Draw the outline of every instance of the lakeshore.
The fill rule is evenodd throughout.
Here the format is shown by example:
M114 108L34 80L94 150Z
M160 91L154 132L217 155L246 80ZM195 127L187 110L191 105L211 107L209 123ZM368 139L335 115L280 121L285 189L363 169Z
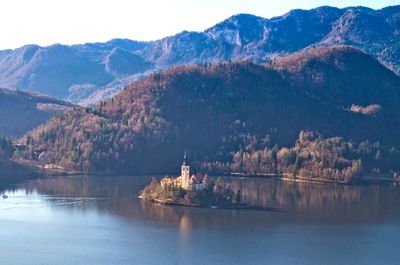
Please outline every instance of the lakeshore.
M377 176L362 176L361 179L356 182L350 183L339 181L333 181L322 178L318 179L301 178L292 174L285 173L281 174L272 174L258 173L248 174L237 172L207 172L211 176L229 177L255 179L270 179L287 182L318 184L323 185L325 184L330 185L334 184L341 185L363 185L386 184L400 184L400 178L395 178L383 175ZM29 164L31 171L29 174L25 173L20 179L27 179L43 177L70 176L111 176L131 175L127 172L109 171L88 172L75 170L70 170L49 165L45 166L37 166ZM136 172L135 176L160 176L175 175L176 171L149 171L145 172ZM9 170L1 173L10 177L6 177L11 180L13 175L22 175L18 172Z

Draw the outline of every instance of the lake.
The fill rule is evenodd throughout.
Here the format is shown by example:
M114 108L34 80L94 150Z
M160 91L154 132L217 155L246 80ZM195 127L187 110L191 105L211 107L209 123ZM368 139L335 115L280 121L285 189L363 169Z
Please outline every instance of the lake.
M288 264L400 264L400 188L388 185L374 186L353 186L296 184L272 180L256 179L224 178L224 183L234 189L242 189L244 200L252 205L272 209L267 211L206 209L155 205L138 199L138 192L150 181L151 177L59 177L29 181L12 187L4 187L2 193L9 195L7 199L0 198L0 265L30 264L48 265L61 264L110 265L155 264Z

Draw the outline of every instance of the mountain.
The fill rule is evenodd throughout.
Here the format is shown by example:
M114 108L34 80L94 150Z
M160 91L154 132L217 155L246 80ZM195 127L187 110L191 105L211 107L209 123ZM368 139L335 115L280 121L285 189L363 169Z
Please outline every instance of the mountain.
M363 7L352 7L341 9L326 6L308 10L293 10L282 16L267 19L247 14L235 15L202 32L184 32L160 40L149 42L140 42L123 39L116 39L109 42L68 46L56 45L45 47L30 45L14 50L0 51L0 86L32 90L85 105L89 105L110 97L128 84L156 71L180 64L204 63L233 60L248 60L258 63L264 63L278 56L290 54L313 46L351 45L364 50L396 73L400 75L400 6L394 6L376 10Z
M58 44L47 47L40 47L36 45L28 45L15 50L6 52L0 55L0 82L2 86L36 91L48 95L65 99L71 94L77 91L77 87L81 87L84 91L88 86L103 87L110 83L117 77L124 76L127 70L131 75L136 71L143 71L148 65L135 55L127 56L130 54L125 50L134 51L144 46L141 43L128 40L112 40L111 42L68 46Z
M278 58L269 65L280 71L294 84L306 92L308 96L318 100L322 100L339 108L348 109L353 105L368 106L374 104L382 106L382 112L388 112L387 114L399 113L400 107L398 103L399 96L398 77L384 67L376 60L374 60L363 51L347 46L331 46L327 47L318 47L304 50L302 52ZM380 82L384 80L387 82Z
M56 114L73 106L71 104L57 99L25 91L0 88L0 135L5 135L19 137L38 126L39 125L44 123Z
M284 173L293 172L294 164L304 170L313 170L316 176L325 170L336 180L347 181L361 171L361 160L367 165L364 169L367 173L376 168L383 171L397 170L399 150L400 78L363 51L346 46L312 48L274 61L265 65L258 65L249 62L178 66L159 73L154 73L147 78L127 86L108 102L97 105L95 109L73 109L41 126L25 138L29 150L37 150L26 154L24 159L30 159L41 164L55 164L64 168L95 172L102 171L131 173L150 172L163 172L176 169L184 149L188 149L194 162L213 172L271 173L278 172ZM384 156L388 163L377 164L374 157L379 150L379 157ZM264 156L275 159L262 168L260 164ZM246 167L253 155L258 158L252 167Z

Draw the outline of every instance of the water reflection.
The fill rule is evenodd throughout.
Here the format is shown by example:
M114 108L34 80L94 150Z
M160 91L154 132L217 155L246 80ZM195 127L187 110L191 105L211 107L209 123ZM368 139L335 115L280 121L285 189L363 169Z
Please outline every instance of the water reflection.
M125 218L132 219L143 219L178 226L183 236L194 227L198 228L217 229L244 224L251 227L284 222L372 223L379 222L400 214L400 208L397 203L400 199L400 191L397 187L385 186L353 186L302 184L260 179L223 178L225 185L229 185L233 190L242 190L243 200L255 206L282 209L284 212L203 209L157 205L137 199L139 191L150 181L152 177L58 177L60 178L42 179L27 182L18 187L13 191L24 190L29 194L37 192L53 207L62 207L67 210L94 211L105 212Z
M400 189L392 186L382 186L376 185L364 186L323 185L286 182L269 180L254 180L244 179L240 180L232 179L227 181L234 190L239 189L243 190L243 198L252 204L264 207L272 207L281 208L291 212L299 213L297 217L307 220L312 219L327 222L357 222L374 221L392 214L398 214L400 210L397 203L400 198Z
M9 198L0 201L0 248L3 254L1 264L41 264L45 265L62 264L96 264L100 265L119 264L123 265L138 264L162 265L167 264L298 264L302 265L319 264L398 264L398 251L400 228L399 190L389 186L370 186L358 187L307 185L255 179L224 178L225 184L243 191L243 199L257 206L282 209L284 211L218 210L157 205L137 199L138 192L150 181L152 177L71 177L63 178L41 179L27 182L13 189L5 190Z

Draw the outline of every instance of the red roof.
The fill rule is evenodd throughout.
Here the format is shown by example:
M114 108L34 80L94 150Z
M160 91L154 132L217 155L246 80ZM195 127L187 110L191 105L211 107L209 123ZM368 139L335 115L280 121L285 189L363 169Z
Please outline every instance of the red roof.
M194 175L195 179L200 182L203 182L205 178L205 177L206 176L201 173L197 173L195 174Z

